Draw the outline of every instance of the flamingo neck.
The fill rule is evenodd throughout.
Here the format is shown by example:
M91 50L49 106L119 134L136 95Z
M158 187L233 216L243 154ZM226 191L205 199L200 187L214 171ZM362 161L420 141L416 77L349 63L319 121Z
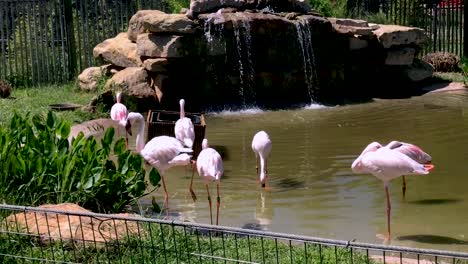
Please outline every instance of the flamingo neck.
M181 100L180 103L180 117L181 119L185 117L184 104L185 106L185 104L183 100Z
M260 158L260 181L263 185L266 181L267 175L266 176L265 164L265 160L261 155Z
M145 127L145 122L143 119L141 123L140 121L138 133L136 137L136 151L139 152L145 147L144 135Z
M118 92L116 95L116 102L119 103L121 102L121 92Z

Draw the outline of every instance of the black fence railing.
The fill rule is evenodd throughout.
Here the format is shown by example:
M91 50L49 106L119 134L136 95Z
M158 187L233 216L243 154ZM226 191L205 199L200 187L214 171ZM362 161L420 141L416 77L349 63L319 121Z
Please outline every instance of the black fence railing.
M0 263L253 263L369 263L419 263L423 264L436 263L467 263L468 253L392 246L346 241L245 229L147 218L136 215L111 215L91 213L73 204L66 204L67 208L49 205L42 207L29 207L0 204Z
M96 63L92 54L94 47L105 39L114 36L118 33L126 30L129 19L139 9L156 9L169 12L169 8L164 0L0 0L0 79L6 79L12 82L19 82L27 84L49 83L53 82L60 83L72 79L80 71Z
M465 55L464 50L468 44L465 41L464 0L348 0L348 12L351 17L371 17L379 14L385 17L385 22L400 25L418 27L425 30L429 39L424 48L424 53L440 51L447 51L458 55L461 57Z

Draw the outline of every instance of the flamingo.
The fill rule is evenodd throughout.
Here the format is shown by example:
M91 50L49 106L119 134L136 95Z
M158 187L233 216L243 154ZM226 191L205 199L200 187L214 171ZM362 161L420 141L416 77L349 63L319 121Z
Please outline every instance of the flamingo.
M192 152L193 149L185 148L179 140L173 137L165 136L161 136L155 137L145 144L144 139L145 122L144 118L140 113L130 112L128 115L128 123L127 130L130 135L132 135L131 129L133 125L137 126L136 147L136 152L140 154L146 162L148 162L152 167L156 168L161 176L165 197L165 208L168 215L168 194L165 182L165 175L167 170L175 166L185 166L191 164L191 155L187 154Z
M182 142L186 147L191 148L193 147L193 143L195 138L194 126L190 118L185 117L185 112L184 110L185 102L184 98L179 101L180 107L180 118L176 121L174 131L175 129L175 137Z
M258 162L260 159L260 179L261 185L264 189L266 181L268 177L267 162L268 157L271 151L272 143L267 133L264 130L257 132L253 138L252 143L252 150L254 151L256 158L256 172L258 176Z
M219 188L220 179L224 172L222 159L219 153L214 149L208 147L208 141L205 137L202 142L202 150L199 154L196 163L198 174L204 178L207 192L208 196L208 200L210 212L210 223L213 224L212 215L212 203L208 185L209 181L216 182L217 190L217 205L216 226L219 222L220 193ZM192 188L194 172L192 176L190 187L190 191L195 202L196 196Z
M431 162L432 161L432 157L421 149L421 148L415 145L408 143L397 141L391 141L390 143L385 146L386 147L392 149L393 149L406 155L417 162L421 164L426 164ZM406 184L405 175L402 176L403 185L402 187L403 197L405 197L406 189Z
M111 119L115 121L118 121L121 126L125 127L127 126L127 122L128 114L127 107L123 104L121 102L121 92L117 92L116 97L116 103L112 106L110 116L111 114ZM126 132L126 145L128 148L128 137Z
M429 173L434 167L432 164L420 164L403 153L389 147L383 147L379 142L371 142L364 150L357 159L353 162L351 167L354 173L369 173L383 181L386 194L387 208L387 234L384 240L390 240L390 216L391 206L388 188L388 185L391 180L400 176L411 174L418 175L424 175Z

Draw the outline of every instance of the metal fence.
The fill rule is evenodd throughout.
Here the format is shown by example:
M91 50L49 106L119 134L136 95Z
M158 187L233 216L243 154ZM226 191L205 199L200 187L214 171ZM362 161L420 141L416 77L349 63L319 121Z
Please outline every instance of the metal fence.
M108 215L85 212L55 210L39 207L24 207L2 204L0 208L0 263L37 262L70 263L197 263L467 263L468 253L463 253L390 246L318 238L245 229L161 220L129 215Z
M118 32L126 31L129 19L139 9L156 9L168 11L168 4L163 0L0 0L0 79L6 79L15 84L61 83L75 77L78 72L96 63L92 55L93 48L104 39L114 37Z
M461 56L465 56L468 44L464 41L466 32L464 30L466 27L464 19L464 0L348 0L348 6L349 14L354 17L371 17L385 23L390 23L421 28L425 30L429 38L424 50L425 53L440 51L447 51ZM378 16L378 14L382 14L384 18Z

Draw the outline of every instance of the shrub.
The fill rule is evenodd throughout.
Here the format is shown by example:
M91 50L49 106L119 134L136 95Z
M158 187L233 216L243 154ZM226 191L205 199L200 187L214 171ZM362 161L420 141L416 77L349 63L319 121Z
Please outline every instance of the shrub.
M424 61L430 64L434 67L434 71L439 72L456 72L460 70L459 63L460 63L460 59L457 55L447 52L437 52L433 53L429 53L425 55L422 59Z
M76 203L95 212L120 212L146 194L145 171L142 165L142 158L126 149L124 139L119 139L113 145L114 128L109 127L100 143L93 137L85 137L81 132L70 144L68 138L70 131L70 124L66 121L57 119L54 113L49 112L46 118L40 115L22 117L15 113L12 119L8 130L0 126L0 167L4 169L0 177L0 200L8 203L35 206L47 203L62 203L67 202ZM153 186L159 187L160 176L153 168L150 173L150 180Z

